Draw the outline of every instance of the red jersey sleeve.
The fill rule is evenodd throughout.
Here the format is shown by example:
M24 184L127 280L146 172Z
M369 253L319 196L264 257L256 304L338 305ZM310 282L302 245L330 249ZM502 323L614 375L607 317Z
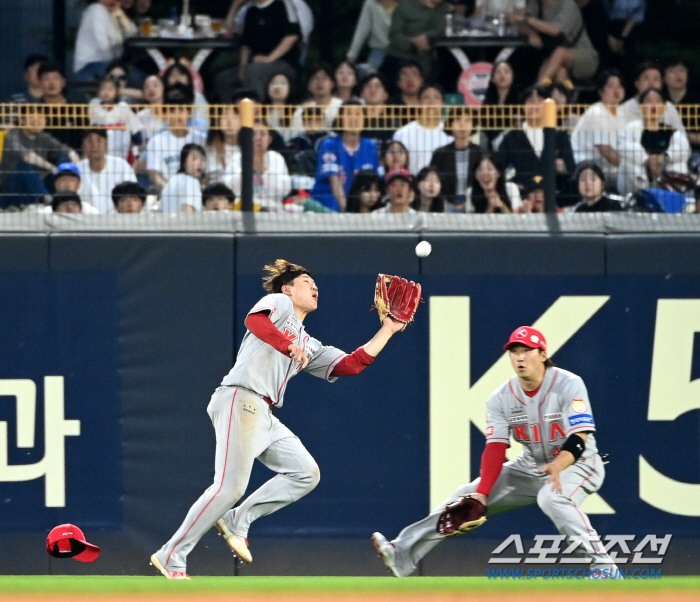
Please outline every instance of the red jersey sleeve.
M245 325L251 333L264 342L270 345L276 349L281 353L288 356L289 354L289 346L291 343L275 326L269 318L268 314L263 312L248 315L245 321Z
M476 492L483 495L488 496L500 474L504 463L506 459L506 451L508 447L508 443L496 442L486 444L482 457L481 462L480 482Z
M332 376L341 376L356 375L360 373L365 367L373 362L375 358L367 353L362 346L357 349L357 350L343 358L334 368L332 372Z

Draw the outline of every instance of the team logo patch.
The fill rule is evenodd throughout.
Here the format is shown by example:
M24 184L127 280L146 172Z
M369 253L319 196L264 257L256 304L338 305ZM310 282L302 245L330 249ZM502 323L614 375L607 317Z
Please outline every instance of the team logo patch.
M576 416L569 417L569 422L572 427L584 425L589 425L594 426L594 421L592 415L588 414L580 414Z
M562 418L562 414L560 413L552 413L548 414L544 414L544 420L547 422L558 420Z
M322 158L322 161L326 163L333 163L337 162L337 158L335 154L331 152L327 152L326 154L325 152Z
M494 427L492 426L488 426L486 429L486 434L487 436L491 436L493 435Z
M573 411L580 414L586 411L586 406L585 402L581 399L574 399L572 403L572 407Z
M538 336L537 335L533 335L530 337L530 341L536 344L540 344L540 340Z
M523 328L516 333L516 336L519 338L525 338L527 335L527 330Z
M514 424L527 422L528 418L527 419L527 415L519 415L517 416L512 416L508 418L509 422Z
M486 419L487 421L491 420L491 415L490 413L486 413Z

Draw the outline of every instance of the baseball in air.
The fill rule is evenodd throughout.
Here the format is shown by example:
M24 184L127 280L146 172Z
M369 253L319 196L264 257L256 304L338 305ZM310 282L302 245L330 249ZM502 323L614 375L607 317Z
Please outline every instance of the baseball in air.
M424 258L431 254L432 246L430 242L424 240L420 242L416 245L415 250L416 255L420 258Z

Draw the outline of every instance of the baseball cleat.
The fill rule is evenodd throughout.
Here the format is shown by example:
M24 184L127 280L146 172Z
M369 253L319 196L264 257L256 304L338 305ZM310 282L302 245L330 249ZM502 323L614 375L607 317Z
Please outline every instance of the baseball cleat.
M222 518L217 521L215 525L220 534L224 537L229 547L240 560L246 563L252 563L252 556L248 548L248 540L240 536L233 534L228 528L223 518Z
M396 550L394 544L390 542L379 532L375 532L372 536L372 541L378 554L382 559L387 569L393 576L398 577L402 576L397 570L395 562Z
M190 576L185 572L177 571L170 571L164 568L160 562L155 554L150 557L150 564L156 568L160 573L168 579L179 580L191 580Z

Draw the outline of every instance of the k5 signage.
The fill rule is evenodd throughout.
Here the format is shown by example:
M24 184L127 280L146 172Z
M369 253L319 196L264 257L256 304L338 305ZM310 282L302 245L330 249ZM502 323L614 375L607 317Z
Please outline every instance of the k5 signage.
M0 434L0 530L43 530L63 522L79 523L83 528L118 528L121 521L121 459L118 360L119 321L118 306L118 281L115 275L98 273L18 274L0 274Z
M700 431L697 427L700 404L700 281L671 278L611 277L603 278L471 278L460 283L426 282L423 291L430 291L430 507L439 504L462 483L477 476L485 429L485 403L490 394L513 374L509 358L502 348L511 331L521 324L531 324L542 330L548 340L549 352L556 364L582 376L587 386L596 420L598 449L611 455L606 481L599 493L589 497L584 507L589 513L611 515L596 522L628 530L653 516L654 524L687 536L700 534ZM513 442L508 457L521 453L521 446Z

